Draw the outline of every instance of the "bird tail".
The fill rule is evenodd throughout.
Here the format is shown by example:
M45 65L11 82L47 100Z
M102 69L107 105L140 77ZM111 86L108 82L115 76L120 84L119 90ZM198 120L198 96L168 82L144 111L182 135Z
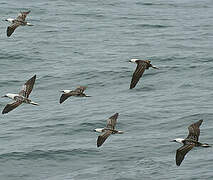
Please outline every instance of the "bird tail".
M31 100L30 104L35 105L37 105L38 107L39 104L32 101Z
M152 68L156 69L160 69L157 67L152 65Z
M27 25L30 26L35 26L32 24L27 22Z
M116 133L121 134L125 133L123 132L125 131L119 131Z

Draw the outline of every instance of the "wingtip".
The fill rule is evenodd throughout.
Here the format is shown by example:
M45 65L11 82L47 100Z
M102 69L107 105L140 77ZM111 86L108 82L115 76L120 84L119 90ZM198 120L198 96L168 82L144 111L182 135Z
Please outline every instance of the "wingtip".
M179 165L176 161L176 164L179 168L180 165L180 163Z
M98 149L101 145L102 144L98 144L97 142L97 145Z
M61 99L59 101L60 105L61 104L65 101Z
M132 89L136 87L130 84L130 88L128 89Z
M9 33L9 27L7 27L7 31L6 34L7 32L7 37L9 37L13 34L11 33Z
M5 112L3 109L2 114L7 114L9 112Z

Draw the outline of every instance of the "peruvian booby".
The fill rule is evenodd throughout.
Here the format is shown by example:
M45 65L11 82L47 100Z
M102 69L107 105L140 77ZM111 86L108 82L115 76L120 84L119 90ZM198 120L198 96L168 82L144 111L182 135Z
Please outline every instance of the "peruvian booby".
M7 36L10 37L17 27L22 26L27 26L25 25L29 26L33 26L33 25L25 21L26 16L31 12L29 11L25 12L20 12L20 13L17 18L13 19L14 18L9 18L4 21L7 21L11 23L11 25L7 27Z
M133 74L130 86L130 89L133 89L135 87L139 80L142 76L145 70L145 69L149 69L149 67L151 67L155 69L159 69L158 68L152 65L150 60L142 60L136 59L132 59L128 62L134 63L138 64L137 65L135 72Z
M117 113L114 114L114 115L110 117L107 121L107 126L104 128L97 128L93 130L96 132L98 132L102 133L102 134L98 136L97 143L97 147L100 147L111 134L121 134L125 133L123 131L119 131L115 129L116 123L117 123L117 119L119 114Z
M211 147L211 146L205 143L201 143L197 140L199 140L200 130L199 128L203 121L204 120L200 120L195 123L190 125L188 128L189 133L187 137L185 139L179 138L175 138L177 139L172 140L172 142L175 142L183 144L183 146L178 149L177 148L176 155L176 165L179 166L180 166L186 154L194 147Z
M16 94L8 93L5 95L1 97L7 97L15 101L11 103L6 105L2 112L2 114L3 114L7 113L11 111L23 103L31 104L34 105L38 105L38 104L34 102L29 99L29 96L32 90L36 79L36 75L35 75L24 84L22 90L18 93L20 94Z
M63 92L63 93L60 98L60 104L64 102L65 100L71 96L82 97L92 97L90 96L89 96L83 93L87 87L83 86L80 86L78 87L74 90L64 90L60 91Z

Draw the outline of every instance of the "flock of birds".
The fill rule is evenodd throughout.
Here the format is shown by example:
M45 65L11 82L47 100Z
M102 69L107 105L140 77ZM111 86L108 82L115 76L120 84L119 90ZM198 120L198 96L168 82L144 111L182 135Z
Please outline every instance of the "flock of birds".
M203 121L204 120L199 120L188 127L189 134L185 139L179 138L172 140L172 142L177 142L183 144L176 152L176 166L180 166L186 154L194 147L212 147L205 143L200 143L199 140L200 130L199 128ZM35 105L40 105L32 101L29 97L30 93L31 93L36 79L36 75L35 75L27 81L23 86L22 90L18 94L8 93L2 97L12 98L13 102L6 105L1 114L5 114L11 111L23 103ZM108 118L106 127L102 128L97 128L93 130L102 134L98 136L97 143L97 147L100 147L111 134L121 134L125 132L117 130L115 128L117 120L119 114L115 112L115 114ZM138 64L133 74L132 79L130 85L130 89L133 89L137 84L139 80L142 76L145 70L150 68L159 69L152 65L150 60L131 59L130 62ZM7 36L10 37L17 27L22 26L31 26L33 25L25 21L26 17L30 12L30 11L25 12L21 12L16 19L9 18L5 20L12 24L7 28ZM67 99L72 96L83 97L92 97L85 94L84 92L86 88L85 86L80 86L73 90L62 90L62 94L59 101L60 104L64 102Z

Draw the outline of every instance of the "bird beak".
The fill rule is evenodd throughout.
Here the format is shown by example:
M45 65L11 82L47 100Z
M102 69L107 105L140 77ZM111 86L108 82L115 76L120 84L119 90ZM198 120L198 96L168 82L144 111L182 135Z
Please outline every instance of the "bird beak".
M170 142L175 142L175 140L170 140Z
M7 96L5 95L3 96L0 97L3 98Z

